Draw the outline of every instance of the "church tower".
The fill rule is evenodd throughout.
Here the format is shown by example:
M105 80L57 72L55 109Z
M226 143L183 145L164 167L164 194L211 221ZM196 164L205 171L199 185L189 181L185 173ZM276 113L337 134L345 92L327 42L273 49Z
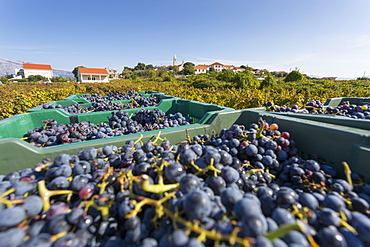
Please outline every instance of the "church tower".
M173 66L176 66L177 64L177 59L176 55L174 55L173 60Z

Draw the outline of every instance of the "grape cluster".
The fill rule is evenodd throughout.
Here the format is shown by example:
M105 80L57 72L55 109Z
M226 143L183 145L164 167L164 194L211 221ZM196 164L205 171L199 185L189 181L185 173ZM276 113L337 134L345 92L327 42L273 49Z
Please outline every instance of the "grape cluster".
M0 178L0 242L5 246L145 246L266 246L270 247L291 246L370 246L370 220L369 216L370 186L362 184L359 176L351 172L345 163L346 179L337 178L333 169L314 160L304 160L299 157L297 148L289 133L280 131L277 124L268 124L261 119L260 126L253 124L248 128L235 124L228 129L224 129L218 136L200 135L190 138L185 142L174 144L158 135L154 139L144 142L131 140L121 147L110 145L97 149L92 147L82 150L76 155L59 154L53 161L45 159L33 168L10 173Z
M93 93L90 95L80 95L79 98L83 98L90 102L98 102L107 101L122 100L126 100L130 99L134 97L140 96L137 91L133 90L129 90L127 93L109 92L106 97L97 93Z
M45 147L78 142L90 140L106 138L131 134L174 127L191 124L193 120L189 117L185 117L180 113L166 115L161 109L147 110L143 109L136 112L134 117L131 117L127 111L120 111L112 112L112 116L108 117L109 123L104 123L96 124L85 121L79 123L67 124L60 124L58 125L56 121L51 119L43 121L44 125L40 127L29 130L25 138L34 145L38 147Z
M124 104L120 102L115 102L111 100L115 99L120 97L109 97L111 96L104 97L100 97L88 98L88 100L92 100L93 103L89 107L84 107L77 103L75 103L69 106L64 107L60 104L52 105L54 104L48 103L42 105L43 109L56 109L60 108L70 114L75 114L92 112L109 111L128 109L143 107L157 106L159 102L159 99L155 97L141 97L140 95L136 95L129 98L132 102Z
M318 100L313 100L306 104L304 108L300 109L298 105L294 105L290 107L284 105L282 106L276 106L270 101L263 104L267 111L278 112L306 113L315 114L327 114L343 116L352 118L357 119L370 119L370 104L366 104L359 106L355 104L351 104L348 102L343 102L339 105L337 107L325 106Z

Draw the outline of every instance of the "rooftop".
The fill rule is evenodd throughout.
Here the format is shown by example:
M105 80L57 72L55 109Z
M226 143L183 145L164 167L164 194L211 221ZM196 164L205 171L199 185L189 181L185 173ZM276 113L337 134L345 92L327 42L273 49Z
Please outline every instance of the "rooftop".
M86 68L80 67L78 68L81 74L104 74L108 75L108 71L106 69L96 68Z
M43 70L52 70L51 65L36 64L24 63L23 64L23 69L28 69Z

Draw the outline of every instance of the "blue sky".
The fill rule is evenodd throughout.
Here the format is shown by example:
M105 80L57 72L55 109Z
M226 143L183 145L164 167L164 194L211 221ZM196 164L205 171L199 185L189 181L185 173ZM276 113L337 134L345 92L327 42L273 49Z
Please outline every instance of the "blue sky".
M370 74L370 0L261 0L257 1L245 0L231 0L227 1L215 0L188 0L184 1L166 0L151 1L147 0L98 0L34 0L30 1L18 0L0 0L1 11L0 18L0 58L51 65L56 69L70 70L79 65L98 68L109 67L122 71L124 66L134 67L138 62L156 65L171 65L174 53L179 60L190 61L196 64L209 64L217 61L223 63L237 66L244 65L272 71L284 70L289 71L297 67L303 72L309 75L347 77L356 77Z

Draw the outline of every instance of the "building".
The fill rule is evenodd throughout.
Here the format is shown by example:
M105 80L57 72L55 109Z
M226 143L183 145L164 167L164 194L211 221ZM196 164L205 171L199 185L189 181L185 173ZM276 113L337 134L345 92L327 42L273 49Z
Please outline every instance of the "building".
M109 74L107 70L108 69L94 68L88 68L80 67L79 66L77 75L78 79L77 81L80 82L109 82Z
M53 73L51 65L38 64L24 63L23 64L23 68L19 69L16 69L15 72L17 78L27 78L31 75L39 75L44 77L50 79L53 77Z
M198 74L207 73L209 71L209 67L211 66L208 65L196 65L198 66L194 66L196 76Z
M109 75L109 79L118 79L119 77L118 72L117 74L117 70L111 69L108 67L104 68L107 70Z
M225 65L218 62L216 62L210 65L200 65L194 66L195 72L195 74L199 74L206 73L212 68L217 72L221 72L224 70L229 70L235 72L242 72L246 69L239 67L238 67L231 65Z

